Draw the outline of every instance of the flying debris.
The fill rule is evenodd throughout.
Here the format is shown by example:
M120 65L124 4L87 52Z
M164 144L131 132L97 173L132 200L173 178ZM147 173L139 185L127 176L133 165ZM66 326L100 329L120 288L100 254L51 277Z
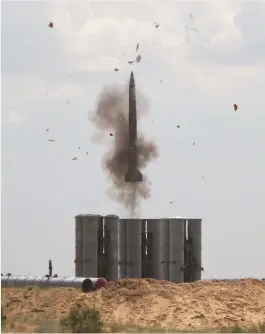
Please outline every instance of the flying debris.
M67 104L71 103L69 102L71 101L67 101Z
M177 128L180 128L180 125L177 125Z
M195 27L190 27L188 24L187 26L186 24L185 29L189 28L187 29L192 30L196 30L194 31L199 32L199 29ZM193 18L191 14L189 15L191 20L193 20Z
M80 146L76 147L80 150Z
M117 68L114 69L115 73L116 72L120 70Z
M71 160L77 160L77 157L75 157Z
M163 83L161 79L160 82L161 83Z
M233 105L234 109L235 113L238 109L238 105L236 104L235 104Z
M154 23L155 28L158 28L160 25L156 23Z
M46 132L50 131L49 127L48 129L47 127Z
M171 204L173 204L173 201L168 202Z
M53 28L54 24L53 26L53 22L50 22L48 26L51 28Z
M193 142L193 146L195 146L195 142Z
M141 55L138 55L136 59L136 61L138 64L141 60Z
M110 136L113 136L113 133L109 133Z
M137 121L136 102L135 87L135 83L133 73L132 71L131 74L129 84L129 139L128 143L129 147L128 162L128 171L125 176L125 182L142 182L143 178L141 173L138 168L138 163L137 140Z
M135 60L133 61L128 61L128 64L132 64L136 61Z
M55 140L53 139L49 139L49 142L55 142Z
M88 152L86 152L86 155L88 155Z
M136 50L137 53L139 48L139 43L137 43Z
M189 29L192 30L196 30L194 31L199 32L199 29L197 28L193 27ZM190 28L187 26L185 26L185 29Z

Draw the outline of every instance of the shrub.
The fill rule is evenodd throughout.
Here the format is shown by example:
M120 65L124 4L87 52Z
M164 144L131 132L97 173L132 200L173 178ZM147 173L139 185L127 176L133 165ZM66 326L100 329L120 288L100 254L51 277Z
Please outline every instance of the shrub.
M78 307L74 307L66 318L61 321L61 325L64 329L69 330L74 333L101 333L103 329L104 324L100 317L98 310L89 307L83 308Z
M6 317L3 313L3 308L1 305L1 327L3 328L6 318Z

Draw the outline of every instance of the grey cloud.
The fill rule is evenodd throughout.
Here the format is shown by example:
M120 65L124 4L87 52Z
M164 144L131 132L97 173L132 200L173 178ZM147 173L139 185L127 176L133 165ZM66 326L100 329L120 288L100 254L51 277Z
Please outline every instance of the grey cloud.
M242 2L242 11L236 15L235 14L234 20L235 24L239 27L242 34L244 38L244 48L242 51L241 57L243 57L245 62L252 63L256 62L265 61L265 3L256 1L257 2Z
M25 2L21 3L15 2L10 3L3 3L2 8L2 71L12 73L24 75L30 72L40 72L44 75L51 73L59 75L68 66L68 55L63 53L63 46L61 42L61 37L56 30L56 26L52 29L48 27L49 22L53 20L50 14L48 2Z
M200 31L199 34L193 33L192 38L191 48L195 58L200 61L232 66L253 65L265 61L265 3L261 2L251 2L240 2L241 9L238 13L234 15L234 23L235 27L239 28L240 33L242 34L243 40L242 46L234 50L231 44L231 49L226 52L221 52L214 47L213 49Z
M123 18L132 17L139 22L150 22L156 39L154 45L148 41L150 34L138 29L137 33L141 37L146 34L145 42L140 41L141 63L135 66L135 76L138 88L147 95L150 106L149 117L139 124L141 129L157 140L161 151L161 159L150 168L150 178L153 182L152 199L148 202L143 203L144 216L174 216L178 215L203 216L203 241L205 276L263 275L264 269L264 225L261 220L264 204L264 183L261 178L265 163L261 145L264 140L264 103L262 87L256 83L262 80L262 74L251 67L245 76L240 73L241 69L236 66L226 72L221 63L237 65L244 61L243 56L233 51L228 55L222 55L215 50L205 52L199 37L193 34L193 43L176 47L182 34L181 27L191 11L194 17L201 15L200 6L180 5L171 1L170 4L144 3L92 3L91 7L97 17ZM124 26L124 39L118 37L122 29L102 28L103 33L92 38L81 28L94 17L84 3L76 2L76 6L65 1L63 10L56 6L51 11L46 2L3 3L4 22L2 21L2 57L3 100L16 101L19 94L26 97L17 107L17 112L22 113L26 110L32 114L23 124L4 124L2 133L3 185L2 226L3 270L30 275L44 274L47 258L52 258L60 275L72 275L74 271L74 214L91 212L123 214L119 208L104 197L107 181L100 169L100 161L104 150L98 150L90 140L94 130L88 120L88 112L94 108L96 97L105 83L127 83L127 65L118 74L103 68L92 71L76 67L80 61L86 64L100 56L118 57L137 36L135 31ZM246 50L246 58L254 62L258 47L253 41L256 31L249 38L245 30L243 10L234 20L253 48ZM54 91L65 84L69 74L73 74L71 80L82 92L68 103L61 90L57 95ZM74 36L81 31L84 42L88 45L83 54L73 49L75 43L68 34L64 35L64 27ZM35 86L38 79L48 91L48 96L35 94ZM90 154L80 157L74 165L71 159L77 152L77 144ZM49 145L47 140L52 133L57 142ZM233 103L239 103L239 113L233 113ZM158 21L162 25L157 29L153 29L152 21ZM51 19L56 24L53 29L47 28ZM167 197L177 205L168 207ZM6 113L9 105L3 105L2 112ZM64 256L58 250L58 239ZM205 86L204 96L199 85ZM61 18L63 26L56 26ZM131 45L134 54L136 42ZM176 15L180 16L181 22L177 22ZM29 259L25 264L20 258ZM176 131L177 123L182 126ZM209 89L216 84L216 90ZM49 240L49 247L43 240ZM46 133L48 126L52 132ZM250 183L254 177L255 184Z

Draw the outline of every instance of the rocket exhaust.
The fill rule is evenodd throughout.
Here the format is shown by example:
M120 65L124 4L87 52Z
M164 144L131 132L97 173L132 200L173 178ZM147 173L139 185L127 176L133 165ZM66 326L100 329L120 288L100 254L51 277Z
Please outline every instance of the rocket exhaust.
M131 72L129 84L129 129L128 152L128 170L125 176L125 182L142 182L143 180L142 174L138 168L138 159L137 136L137 120L136 101L135 86L135 82L133 72Z
M133 74L131 74L130 86L128 80L125 87L114 84L109 86L105 86L99 94L97 102L94 110L89 117L90 120L95 127L94 141L101 142L110 132L114 134L107 142L102 142L107 145L107 150L102 156L102 168L111 182L107 187L106 192L110 198L124 206L128 211L132 218L140 207L141 201L150 198L152 185L147 174L142 175L142 168L146 168L149 164L157 158L159 154L157 145L154 139L149 140L146 133L136 132L137 121L136 117L131 117L134 114L138 118L148 114L148 106L147 99L137 89L137 116L136 114L135 91L135 86ZM130 92L130 98L128 102L128 87ZM133 135L135 135L135 142L133 140ZM130 126L129 123L129 113L130 114ZM133 141L134 145L129 145ZM128 106L130 110L128 115Z

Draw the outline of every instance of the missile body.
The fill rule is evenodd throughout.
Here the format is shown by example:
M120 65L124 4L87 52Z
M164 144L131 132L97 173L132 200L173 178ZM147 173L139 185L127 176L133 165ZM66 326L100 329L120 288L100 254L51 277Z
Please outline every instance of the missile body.
M128 171L125 176L125 182L142 182L142 175L138 168L138 163L137 140L137 121L136 104L135 83L133 73L132 71L131 73L129 85L129 139L128 143L129 147L128 152Z

